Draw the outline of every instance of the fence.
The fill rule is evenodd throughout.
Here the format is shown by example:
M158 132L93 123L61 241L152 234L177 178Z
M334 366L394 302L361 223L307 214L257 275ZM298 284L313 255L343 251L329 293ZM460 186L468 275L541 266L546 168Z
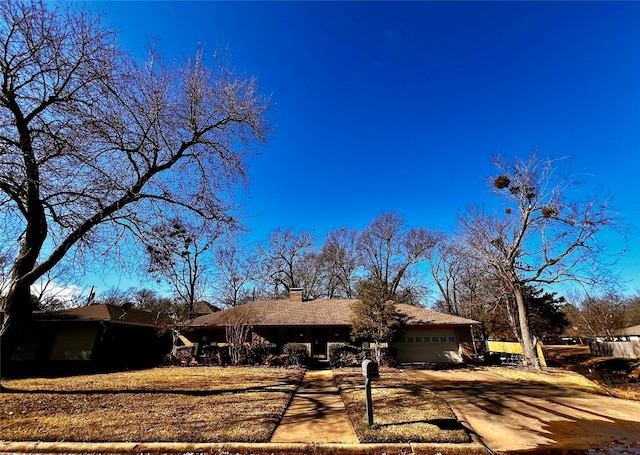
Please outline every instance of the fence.
M602 341L590 340L589 345L592 353L598 356L606 356L630 358L640 358L640 341Z
M488 351L492 352L501 353L507 354L507 358L522 357L523 355L523 350L521 344L517 342L487 341L487 347ZM540 361L540 365L543 367L547 366L545 358L543 353L541 344L537 344L537 349L538 357Z

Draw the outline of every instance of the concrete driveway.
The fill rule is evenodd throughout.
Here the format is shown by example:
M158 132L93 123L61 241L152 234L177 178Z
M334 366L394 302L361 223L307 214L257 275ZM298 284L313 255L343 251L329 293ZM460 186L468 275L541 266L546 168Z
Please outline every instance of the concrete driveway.
M475 369L436 371L405 370L404 374L413 381L435 392L447 401L461 421L480 437L492 451L505 454L526 453L579 453L640 454L640 403L564 389L512 381L486 371Z

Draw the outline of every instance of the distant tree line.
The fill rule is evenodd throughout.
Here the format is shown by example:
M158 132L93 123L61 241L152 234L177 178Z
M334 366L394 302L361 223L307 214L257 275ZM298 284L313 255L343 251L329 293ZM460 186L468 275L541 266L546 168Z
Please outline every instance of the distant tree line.
M231 230L223 234L200 230L174 220L161 230L154 245L147 248L148 260L140 271L143 278L151 278L171 285L173 300L185 308L181 312L171 311L186 318L193 317L193 304L203 299L223 308L237 306L257 299L287 298L291 288L302 288L304 299L329 298L355 298L358 283L366 279L374 282L383 299L417 305L424 303L427 291L426 276L421 275L417 265L427 262L442 235L423 228L409 228L403 217L394 212L384 212L361 231L343 228L328 233L318 246L312 232L278 228L270 233L265 241L251 247ZM106 302L128 300L140 307L153 295L162 300L154 290L134 290L124 291L113 289L98 297L97 301Z

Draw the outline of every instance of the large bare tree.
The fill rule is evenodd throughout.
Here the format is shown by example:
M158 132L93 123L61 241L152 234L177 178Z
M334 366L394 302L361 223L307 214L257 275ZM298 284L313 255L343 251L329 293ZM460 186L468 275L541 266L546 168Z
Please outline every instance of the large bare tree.
M356 249L358 233L356 229L348 229L342 228L330 232L325 236L325 240L321 248L319 257L320 265L323 275L324 287L325 295L329 298L336 298L340 297L351 298L355 295L354 284L355 274L359 264Z
M0 223L4 241L20 244L12 262L7 293L2 306L4 317L0 334L5 338L9 329L27 315L30 286L70 254L79 259L85 251L97 251L101 258L124 240L141 239L149 224L180 213L220 224L230 219L230 196L238 183L244 183L246 155L251 145L266 139L265 111L269 102L258 94L255 80L236 76L224 58L217 58L213 69L206 64L204 50L180 67L168 66L153 49L147 62L141 65L119 48L114 32L102 26L99 19L64 4L50 11L42 2L10 0L0 4Z
M270 233L268 240L261 248L261 255L263 259L264 279L267 284L274 287L275 295L282 286L287 293L291 288L297 288L303 286L303 269L301 265L305 255L313 250L314 239L312 233L308 231L297 232L292 228L284 229L278 228Z
M178 217L163 223L156 224L149 233L145 241L149 258L149 265L148 272L159 280L168 282L179 300L185 307L184 315L188 319L194 318L194 306L197 301L203 299L207 285L207 273L211 267L212 258L210 252L211 243L220 235L214 230L206 230L200 225L185 222Z
M216 295L213 297L221 304L228 307L235 307L250 300L252 296L248 287L258 278L258 255L254 249L242 244L237 236L225 237L214 249L214 263L216 269L214 287Z
M518 159L510 163L497 158L493 160L498 169L498 175L491 178L491 189L506 203L501 212L488 213L478 208L471 208L461 220L462 236L476 260L494 273L506 291L512 295L516 305L522 345L525 357L530 364L539 369L539 364L529 324L529 319L525 299L526 286L543 286L569 281L593 285L607 278L606 269L602 267L611 261L602 260L606 250L597 235L608 229L615 229L616 224L607 201L595 196L586 199L572 198L571 190L578 184L576 180L558 175L554 161L539 158L534 151L526 160Z
M414 266L428 259L441 237L438 233L431 232L423 228L407 228L403 217L394 212L384 212L370 223L362 232L358 240L358 249L362 266L367 270L371 279L378 281L385 294L385 299L397 299L400 295L399 290L408 271Z

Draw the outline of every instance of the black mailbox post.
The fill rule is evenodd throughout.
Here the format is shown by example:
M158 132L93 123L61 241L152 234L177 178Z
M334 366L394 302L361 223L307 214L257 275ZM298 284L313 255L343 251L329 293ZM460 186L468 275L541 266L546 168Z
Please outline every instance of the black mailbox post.
M379 369L377 363L369 359L365 359L362 363L362 374L365 379L366 405L367 416L368 420L368 424L370 427L373 426L373 408L372 401L371 384L371 380L379 378Z

